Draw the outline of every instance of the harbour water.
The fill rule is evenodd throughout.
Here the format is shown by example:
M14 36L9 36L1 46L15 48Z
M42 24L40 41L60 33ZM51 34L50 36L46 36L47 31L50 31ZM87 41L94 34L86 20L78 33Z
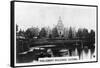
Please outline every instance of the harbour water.
M79 58L79 60L83 60L87 59L90 60L96 58L95 52L95 48L91 49L87 48L88 47L80 48L76 48L78 47L70 49L66 47L62 46L52 45L43 45L41 46L31 47L28 51L21 53L17 55L17 62L20 63L25 63L29 62L38 61L39 58L45 58L49 57L47 58L53 57L51 58L56 57L71 57L78 56Z

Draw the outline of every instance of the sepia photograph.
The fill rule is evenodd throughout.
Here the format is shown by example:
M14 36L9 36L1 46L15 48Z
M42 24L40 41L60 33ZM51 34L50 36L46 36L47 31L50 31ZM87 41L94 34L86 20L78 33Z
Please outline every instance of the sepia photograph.
M24 2L17 1L13 2L13 12L14 14L12 19L14 19L14 42L13 48L14 52L14 66L18 66L39 65L57 64L68 63L72 63L91 62L96 62L97 60L97 46L98 48L97 41L97 6L93 5L84 5L70 4L54 3L36 2Z

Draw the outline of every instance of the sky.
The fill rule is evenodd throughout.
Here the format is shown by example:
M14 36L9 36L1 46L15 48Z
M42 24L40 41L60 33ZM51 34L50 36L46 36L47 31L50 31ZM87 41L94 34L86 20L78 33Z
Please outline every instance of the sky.
M16 2L15 5L15 23L18 24L19 28L23 29L21 30L26 30L28 28L32 27L36 27L43 28L41 27L46 27L50 26L48 27L52 28L56 25L57 25L59 18L60 15L61 17L62 23L65 25L63 26L67 28L71 27L74 27L75 29L82 28L87 28L89 30L94 29L92 30L96 30L96 8L94 7L89 7L79 6L63 5L47 4L34 3L30 3Z

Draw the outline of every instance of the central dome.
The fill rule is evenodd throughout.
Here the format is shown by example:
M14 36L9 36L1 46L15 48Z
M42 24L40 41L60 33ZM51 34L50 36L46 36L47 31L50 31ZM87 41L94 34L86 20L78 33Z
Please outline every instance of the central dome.
M63 35L64 26L60 15L59 18L57 26L56 25L59 35Z

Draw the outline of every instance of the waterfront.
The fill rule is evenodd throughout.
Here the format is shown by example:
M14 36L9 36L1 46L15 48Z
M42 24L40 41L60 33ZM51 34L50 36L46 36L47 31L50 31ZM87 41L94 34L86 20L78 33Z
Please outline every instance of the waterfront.
M47 58L54 57L71 57L78 56L79 58L79 60L89 59L87 60L91 59L90 60L96 57L95 54L95 48L89 49L89 48L85 46L84 48L75 48L77 47L73 48L69 48L65 46L69 46L67 45L40 45L42 46L30 47L31 48L27 51L23 52L17 54L17 63L26 63L36 61L38 61L39 58L44 58L49 57ZM70 46L72 46L72 45L68 45Z

